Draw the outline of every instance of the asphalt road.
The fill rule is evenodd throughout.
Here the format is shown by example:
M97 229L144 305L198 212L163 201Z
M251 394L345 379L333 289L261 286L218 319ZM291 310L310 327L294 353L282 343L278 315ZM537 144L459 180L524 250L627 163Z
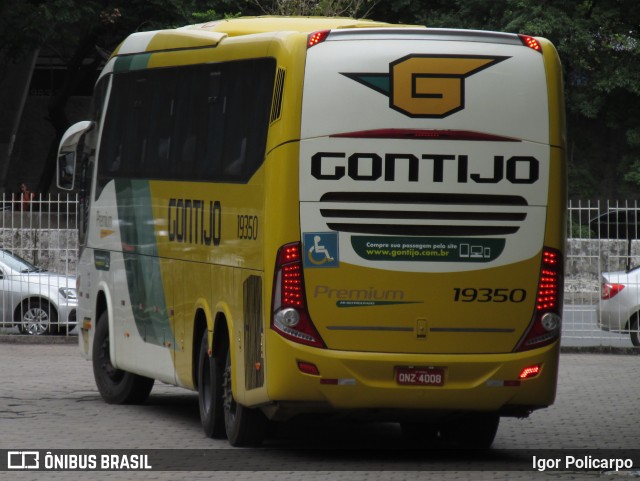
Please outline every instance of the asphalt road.
M205 438L199 423L197 397L194 393L157 382L147 403L141 406L111 406L102 401L94 385L91 364L81 359L75 344L24 344L0 343L0 450L32 450L87 449L101 451L116 449L131 450L149 449L154 450L189 449L192 456L200 456L202 450L211 450L208 458L220 463L221 471L173 472L48 472L0 471L1 480L148 479L171 480L227 479L384 480L445 479L619 479L622 474L603 471L540 472L533 470L508 471L514 452L528 458L537 453L563 456L575 449L606 450L607 455L639 447L640 427L637 421L638 377L639 356L614 354L561 354L558 399L551 408L533 413L528 419L503 419L491 453L473 454L459 453L445 459L414 449L402 441L398 426L393 424L359 424L340 422L291 424L275 430L264 450L239 450L228 447L227 442ZM640 476L640 463L625 473Z

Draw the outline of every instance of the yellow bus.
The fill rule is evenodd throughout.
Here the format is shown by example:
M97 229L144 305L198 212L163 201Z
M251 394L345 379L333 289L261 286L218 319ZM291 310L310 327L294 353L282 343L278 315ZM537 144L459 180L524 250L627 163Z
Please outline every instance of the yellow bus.
M399 422L408 439L464 446L490 447L502 416L523 417L554 402L561 326L566 176L561 68L555 48L545 39L506 33L423 28L352 19L258 17L216 21L170 30L134 33L115 50L98 80L90 119L72 126L59 144L59 187L78 189L82 200L78 273L80 349L93 366L97 386L106 403L143 403L156 380L197 391L205 434L242 446L262 443L267 424L303 415L334 415Z

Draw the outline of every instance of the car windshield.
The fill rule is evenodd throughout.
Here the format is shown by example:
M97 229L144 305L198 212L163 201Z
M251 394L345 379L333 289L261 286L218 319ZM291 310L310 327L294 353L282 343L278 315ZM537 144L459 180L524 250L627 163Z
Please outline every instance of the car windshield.
M44 270L35 266L27 261L16 255L4 250L0 250L0 260L13 270L18 271L22 273L37 272L41 272Z

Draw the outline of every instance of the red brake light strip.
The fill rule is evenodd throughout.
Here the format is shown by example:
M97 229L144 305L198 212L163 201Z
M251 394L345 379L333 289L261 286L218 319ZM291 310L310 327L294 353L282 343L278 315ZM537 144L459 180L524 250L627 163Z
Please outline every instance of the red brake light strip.
M330 137L347 138L369 138L392 139L440 140L454 140L487 141L520 142L519 139L473 131L436 129L390 129L376 129L334 134Z

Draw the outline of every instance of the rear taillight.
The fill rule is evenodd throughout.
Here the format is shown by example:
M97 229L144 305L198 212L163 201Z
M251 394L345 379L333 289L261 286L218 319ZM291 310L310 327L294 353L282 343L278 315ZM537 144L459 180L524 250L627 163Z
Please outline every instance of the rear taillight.
M540 363L535 365L523 368L521 372L518 377L520 380L532 378L537 376L541 371L541 367Z
M542 52L542 47L539 41L534 37L520 34L521 35L518 35L520 39L523 44L524 45L536 51L541 52Z
M561 319L563 287L563 261L561 253L555 249L544 246L537 292L534 316L526 333L518 345L516 351L524 351L544 346L550 344L559 338L561 327Z
M387 139L414 139L418 140L481 141L512 142L519 142L518 139L479 132L462 130L438 129L398 129L391 128L387 129L379 129L349 132L333 134L329 137L348 138L364 138Z
M601 299L606 300L610 299L614 297L621 291L625 288L625 285L617 283L613 283L603 282L601 286Z
M312 47L320 43L325 41L329 34L331 30L325 30L321 31L317 31L312 33L308 35L307 48Z
M316 347L324 348L326 347L310 318L307 308L304 287L301 252L301 245L299 242L282 246L277 255L273 289L273 298L271 324L272 329L287 339L300 343Z

